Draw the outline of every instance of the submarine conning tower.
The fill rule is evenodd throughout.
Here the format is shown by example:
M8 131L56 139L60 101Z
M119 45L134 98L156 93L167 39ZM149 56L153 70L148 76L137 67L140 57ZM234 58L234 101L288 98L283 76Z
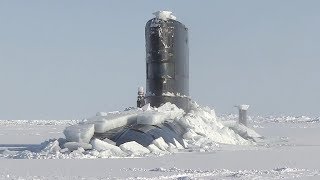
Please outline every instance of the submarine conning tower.
M170 102L187 111L189 104L189 59L188 36L188 30L186 26L180 22L168 11L159 11L154 13L153 13L156 17L148 21L145 28L146 52L146 98L145 96L146 103L150 103L151 107L158 107L167 102Z

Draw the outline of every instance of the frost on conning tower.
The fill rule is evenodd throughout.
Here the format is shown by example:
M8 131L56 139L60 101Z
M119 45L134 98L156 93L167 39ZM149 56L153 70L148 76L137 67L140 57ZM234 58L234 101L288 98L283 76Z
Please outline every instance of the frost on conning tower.
M158 11L153 13L156 17L158 19L165 20L165 21L169 19L176 20L176 17L172 15L172 12L168 11Z
M172 15L172 12L166 11L160 11L153 13L156 17L148 21L145 28L146 50L146 102L149 103L153 107L158 107L166 102L170 102L185 110L188 110L189 98L189 60L188 37L188 30L186 26L176 20L176 17Z

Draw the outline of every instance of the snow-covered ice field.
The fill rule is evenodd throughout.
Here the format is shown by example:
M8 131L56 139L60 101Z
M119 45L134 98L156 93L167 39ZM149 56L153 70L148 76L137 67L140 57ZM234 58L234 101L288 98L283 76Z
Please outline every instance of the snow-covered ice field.
M64 137L63 130L71 124L76 124L77 120L33 120L29 121L19 120L0 120L0 179L284 179L320 179L320 122L318 118L298 117L273 117L250 117L250 126L258 133L265 137L262 141L252 145L230 145L216 144L214 149L206 151L206 147L195 150L184 150L159 156L151 155L136 157L93 158L92 156L84 156L80 153L75 152L73 156L69 155L67 159L55 158L46 154L29 155L31 150L35 152L49 144L44 142L50 139ZM235 115L222 115L217 117L223 121L236 119Z

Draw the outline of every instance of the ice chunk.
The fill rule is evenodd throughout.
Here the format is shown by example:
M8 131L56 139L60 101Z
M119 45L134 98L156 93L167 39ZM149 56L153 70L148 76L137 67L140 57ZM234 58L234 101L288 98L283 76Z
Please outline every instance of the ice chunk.
M183 138L186 139L195 139L196 136L198 136L192 129L188 129L183 135Z
M96 116L107 116L109 114L106 112L98 112L97 111Z
M175 146L179 149L184 149L184 148L174 137Z
M150 107L150 103L147 103L149 104L145 104L141 109L144 111L147 111L152 110L151 105Z
M99 158L105 158L120 157L124 157L128 155L124 152L123 151L119 151L119 152L107 149L108 150L101 151L97 153L99 154L95 155Z
M166 120L168 119L168 115L164 113L160 112L150 111L149 113L149 111L138 115L137 118L137 123L140 124L144 124L155 125L160 124Z
M84 158L86 156L83 154L85 151L85 149L81 147L79 147L79 148L72 151L69 155L69 157L73 158L80 159Z
M122 150L119 147L104 141L97 139L93 139L91 142L92 145L94 149L99 151L108 150L113 150L117 152L119 152Z
M59 145L59 141L57 140L51 140L47 141L41 144L42 145L45 147L40 151L53 154L54 154L60 151L61 149Z
M172 12L168 11L158 11L153 13L156 17L156 18L167 21L169 19L176 20L176 17L172 15Z
M117 145L115 144L117 143L107 138L103 139L103 141L113 145Z
M64 134L66 138L67 141L71 142L88 143L90 143L89 142L93 136L94 132L94 125L92 124L79 124L77 125L73 125L68 127L64 130Z
M108 158L113 156L113 153L109 150L103 150L105 151L98 152L98 154L94 155L100 158Z
M95 139L91 141L91 143L94 149L100 152L99 155L100 158L103 158L115 156L126 156L127 154L119 148L119 147L104 141L97 139Z
M142 155L150 153L150 150L144 147L138 143L134 141L130 141L132 142L128 142L123 144L119 146L122 150L132 155Z
M96 116L92 118L89 118L87 123L89 124L90 123L94 124L94 126L95 132L100 133L104 133L107 131L120 127L131 124L136 122L137 118L137 111L125 111L127 112L109 114L106 116Z
M186 148L188 148L188 143L184 138L183 140L183 146Z
M156 146L161 150L166 151L167 150L169 146L164 140L161 136L160 138L154 140L152 143L153 144Z
M69 149L71 151L78 150L76 149L83 148L85 150L92 149L92 145L87 143L72 142L68 142L64 144L64 147Z
M165 104L161 106L156 110L150 111L146 111L141 113L137 115L137 122L138 124L142 124L155 125L160 124L167 120L179 119L180 118L185 114L184 110L180 109L175 105L170 103L165 103Z
M163 154L166 152L161 150L156 146L157 145L151 144L147 147L152 153L160 155L158 154Z
M68 148L64 148L59 151L62 153L68 153L69 151L69 149Z
M205 144L214 142L228 144L240 144L244 145L252 144L252 142L246 140L232 130L224 126L221 121L217 119L214 111L207 107L201 107L195 103L191 103L190 107L191 109L188 114L181 118L175 121L180 124L187 132L182 136L190 143L195 144L200 146Z
M171 153L177 152L179 150L177 148L174 144L170 143L169 142L169 146L167 150Z
M184 110L177 107L176 105L169 102L166 103L158 108L157 111L160 112L167 114L168 117L166 118L171 119L179 119L185 114Z
M233 130L234 132L238 134L242 137L246 139L250 139L261 138L263 137L257 133L253 130L240 123L239 123L236 121L223 121L223 124L227 127Z

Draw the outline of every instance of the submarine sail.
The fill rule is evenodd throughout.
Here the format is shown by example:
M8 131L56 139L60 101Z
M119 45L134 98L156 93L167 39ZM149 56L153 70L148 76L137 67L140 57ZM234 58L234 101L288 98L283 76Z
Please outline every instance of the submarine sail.
M189 60L188 37L188 30L186 26L179 21L167 11L161 11L154 13L157 16L147 22L145 28L146 52L146 91L147 93L145 99L152 107L158 107L167 102L170 102L185 110L188 110L189 94Z

